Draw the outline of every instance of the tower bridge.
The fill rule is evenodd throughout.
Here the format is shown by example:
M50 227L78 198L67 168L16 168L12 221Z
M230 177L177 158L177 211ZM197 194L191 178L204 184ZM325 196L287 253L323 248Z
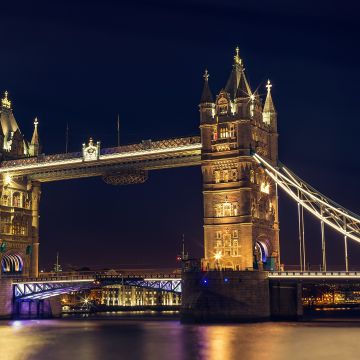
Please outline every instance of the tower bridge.
M102 149L100 141L91 139L74 153L46 155L42 153L38 130L39 122L35 119L32 139L28 142L21 132L13 113L11 101L7 92L1 101L0 114L0 251L2 287L10 290L11 298L20 300L33 296L47 296L79 286L90 286L92 278L82 284L44 280L34 281L38 276L39 222L39 206L42 182L46 182L95 176L101 176L107 184L122 185L145 182L150 170L187 166L200 166L203 175L204 231L204 256L199 265L187 265L183 275L183 315L200 319L218 316L222 319L268 318L271 312L270 304L278 304L274 308L277 315L286 312L280 305L282 296L295 303L291 311L297 313L299 309L300 284L303 279L329 280L342 279L358 281L358 273L349 273L348 252L348 240L360 242L360 217L331 200L305 182L279 162L278 149L277 112L272 98L270 80L266 85L266 94L264 105L258 91L252 90L245 73L244 65L237 47L229 79L214 99L210 88L208 71L204 72L204 83L199 106L200 118L200 136L153 141L145 140L137 144ZM280 188L294 201L298 209L299 273L283 273L280 257L278 195ZM319 220L321 232L322 273L306 273L306 248L304 224L304 210ZM325 225L341 234L344 245L344 274L327 273ZM7 300L9 291L0 294L0 315L10 312ZM287 285L282 287L281 282L293 280L292 293L286 295ZM142 286L151 286L144 278L131 281L142 281ZM22 280L11 281L11 276L23 276ZM225 302L229 307L218 306Z

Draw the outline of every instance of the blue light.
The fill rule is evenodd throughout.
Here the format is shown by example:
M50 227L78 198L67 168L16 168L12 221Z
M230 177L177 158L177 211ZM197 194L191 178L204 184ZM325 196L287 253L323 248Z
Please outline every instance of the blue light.
M229 282L229 279L228 278L224 278L224 282L227 283Z
M206 285L208 283L207 279L205 279L202 281L204 282L202 283Z

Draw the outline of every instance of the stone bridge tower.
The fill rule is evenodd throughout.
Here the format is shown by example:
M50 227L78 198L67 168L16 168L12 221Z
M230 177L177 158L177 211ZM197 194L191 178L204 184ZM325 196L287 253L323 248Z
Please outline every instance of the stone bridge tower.
M38 276L39 225L39 217L40 183L31 180L23 177L11 177L7 174L2 174L0 178L0 268L1 276ZM38 132L37 130L38 122L36 118L34 123L35 127L31 142L27 142L20 130L12 111L11 102L8 98L8 93L5 91L5 97L1 100L0 115L0 161L10 161L14 159L25 158L38 155L40 150Z
M205 254L202 266L206 269L262 270L279 268L279 232L277 195L275 185L251 156L254 151L275 165L278 157L277 116L271 95L271 83L267 83L267 95L263 108L259 93L252 91L245 75L243 63L237 47L230 77L226 85L214 99L209 86L209 74L205 70L204 85L200 106L200 123L202 147L202 160L204 215L204 234Z

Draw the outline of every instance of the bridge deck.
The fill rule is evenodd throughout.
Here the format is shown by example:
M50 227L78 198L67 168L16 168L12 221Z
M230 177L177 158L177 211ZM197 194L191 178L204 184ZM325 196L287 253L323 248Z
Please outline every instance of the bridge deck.
M80 275L52 276L33 278L23 278L13 279L14 299L17 301L40 300L74 291L80 291L103 286L116 284L130 286L150 288L151 289L170 292L181 292L181 275L179 274L114 274L95 274Z

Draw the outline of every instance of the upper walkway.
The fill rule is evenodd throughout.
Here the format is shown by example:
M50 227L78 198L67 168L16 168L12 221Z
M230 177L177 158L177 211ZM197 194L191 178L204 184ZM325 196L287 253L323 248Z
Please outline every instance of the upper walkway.
M95 176L100 176L107 173L111 173L129 168L134 169L148 170L186 166L200 165L201 155L201 141L199 136L187 137L168 139L157 141L146 140L136 144L101 149L97 155L93 157L88 157L84 156L84 152L77 152L49 155L42 155L21 159L4 161L0 163L0 173L12 176L21 176L28 175L31 179L43 182L56 181L65 179ZM94 151L97 151L94 145Z

